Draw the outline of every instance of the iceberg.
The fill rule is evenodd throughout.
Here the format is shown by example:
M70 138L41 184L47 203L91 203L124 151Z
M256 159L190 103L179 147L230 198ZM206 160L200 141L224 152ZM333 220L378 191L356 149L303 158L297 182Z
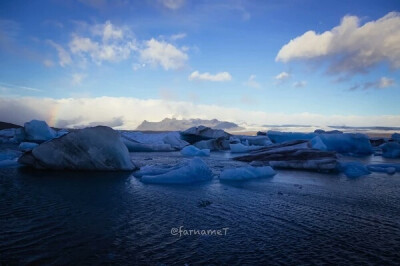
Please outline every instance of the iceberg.
M400 143L393 142L389 142L380 146L382 149L382 156L386 158L400 158Z
M399 133L396 133L392 134L391 138L395 141L399 142L400 144L400 134Z
M203 140L195 143L192 145L195 146L200 149L208 149L213 151L218 150L228 150L229 148L229 140L220 138L218 139Z
M299 140L294 141L289 141L265 147L261 149L249 152L251 154L232 158L235 160L247 162L258 161L268 163L273 167L280 168L299 169L323 171L329 171L336 170L337 164L336 152L318 150L309 148L307 141Z
M320 171L332 171L336 169L337 165L337 160L335 159L331 159L327 158L329 159L319 159L299 160L277 161L269 161L269 163L272 167L276 168L293 169L307 170Z
M196 147L192 145L190 145L185 147L181 150L181 154L185 156L210 156L210 150L208 149L199 149Z
M313 149L323 150L327 150L327 146L324 143L319 136L318 136L314 137L314 138L310 140L310 144Z
M368 165L367 168L369 171L374 172L386 173L391 175L396 173L396 168L394 167L382 167L370 165Z
M310 140L314 138L318 134L314 133L310 133L294 132L287 132L273 131L271 130L267 132L267 135L272 142L275 143L280 143L288 141L299 140Z
M235 144L229 144L231 152L232 153L244 153L256 150L263 148L264 148L264 146L260 146L252 145L251 146L242 144L243 143L239 143Z
M372 154L373 150L369 138L365 134L357 133L310 133L292 132L288 132L268 131L268 137L275 143L280 143L288 141L299 140L306 140L310 141L310 145L313 147L324 150L324 145L326 146L326 150L331 151L335 151L341 153L347 154L366 155Z
M237 135L233 137L232 136L230 140L234 141L237 140L241 143L245 145L252 146L265 146L272 145L272 143L269 138L266 135L250 136L241 135Z
M115 131L109 127L101 126L87 128L75 131L63 136L41 144L32 150L27 152L20 157L19 162L26 165L39 169L70 170L100 170L104 171L133 170L136 168L130 158L128 150L121 140L119 132Z
M151 167L147 167L142 171L145 173L138 173L142 176L141 179L142 183L163 184L188 184L205 181L211 180L213 176L210 169L204 161L199 158L195 158L190 161L169 168L167 167L159 167L155 166Z
M18 162L18 158L21 154L21 152L19 151L13 150L7 149L9 150L4 150L0 151L0 168L5 168L17 166L19 165Z
M219 177L221 181L235 181L244 180L255 179L265 177L271 177L275 175L276 173L270 166L256 167L248 166L250 167L246 167L234 168L225 170L221 173Z
M126 146L130 153L131 152L168 152L176 150L172 148L170 144L148 144L140 143L130 140L125 137L120 138Z
M182 139L190 143L191 144L204 140L217 139L229 139L230 136L231 135L220 129L212 129L208 127L203 126L199 126L197 127L193 127L186 130L180 133Z
M22 151L27 151L31 150L39 145L37 143L29 142L21 142L19 146L19 149Z
M179 132L154 133L130 132L126 131L121 134L123 142L124 142L130 152L143 152L166 151L171 151L180 150L186 146L190 144L185 141L180 139L180 135Z
M25 139L25 133L23 128L10 128L8 129L0 130L0 143L19 143Z
M340 162L339 167L338 165L339 170L345 174L348 177L354 178L357 177L368 175L371 173L366 166L359 162Z
M390 174L397 172L400 172L400 163L395 164L397 163L390 164L392 163L388 163L386 164L371 164L367 166L367 169L372 172L382 172Z
M319 136L322 141L326 146L328 151L334 151L345 154L368 155L373 153L372 146L369 139L365 134L357 133L341 133L337 134L320 134Z
M27 122L24 125L25 136L25 140L35 142L39 142L39 143L55 138L57 135L56 131L50 128L45 121L35 120L31 120L33 121Z

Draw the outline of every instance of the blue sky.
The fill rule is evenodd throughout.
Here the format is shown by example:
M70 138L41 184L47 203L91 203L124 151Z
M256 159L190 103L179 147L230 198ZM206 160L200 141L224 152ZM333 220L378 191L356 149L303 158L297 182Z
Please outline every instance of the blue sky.
M399 84L400 52L400 26L399 1L264 1L219 1L159 0L137 1L82 0L81 1L0 1L0 102L0 119L18 123L34 118L41 118L55 125L61 120L70 124L111 121L117 118L122 121L121 127L133 127L144 119L157 121L165 117L190 118L216 118L258 124L303 124L377 125L400 126L400 88ZM26 111L10 115L7 110L12 107ZM134 106L119 106L135 102Z

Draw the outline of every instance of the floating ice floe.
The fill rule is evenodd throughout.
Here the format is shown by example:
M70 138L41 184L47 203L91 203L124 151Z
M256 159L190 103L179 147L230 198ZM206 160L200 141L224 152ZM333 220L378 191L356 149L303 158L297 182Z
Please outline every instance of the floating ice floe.
M270 166L256 167L248 166L250 167L244 167L227 169L223 171L220 175L220 180L225 181L234 181L245 180L261 178L266 177L271 177L275 175L276 173Z
M400 172L400 163L396 163L390 164L392 163L389 163L385 164L371 164L367 166L367 169L372 172L381 172L390 174L394 174L396 172Z
M389 142L380 146L382 150L382 156L386 158L400 158L400 143L393 142Z
M166 151L172 151L179 150L188 145L188 143L180 138L179 132L155 133L129 132L126 131L121 133L123 141L127 147L129 151L134 152L143 152Z
M128 150L121 140L119 133L108 127L102 126L87 128L71 132L61 138L57 138L41 144L32 150L21 156L19 160L20 163L40 169L71 170L102 170L106 171L129 170L133 170L136 168L130 158Z
M391 138L395 141L400 142L400 134L399 133L395 133L393 134L392 134Z
M195 143L192 145L200 149L208 149L213 151L224 150L228 150L229 148L229 140L221 138L217 139L203 140Z
M25 133L23 128L12 128L8 129L0 130L0 143L18 143L24 140L25 138Z
M0 168L5 168L18 166L18 159L21 154L21 152L20 151L12 150L4 150L0 151Z
M265 135L251 136L240 135L236 135L230 138L231 143L232 142L235 143L235 140L238 141L243 144L249 146L265 146L272 145L272 143L269 138Z
M372 154L373 150L370 142L368 137L364 134L358 133L344 133L342 134L320 134L319 136L322 141L326 146L328 151L335 151L341 153L348 154L363 155L367 155Z
M374 153L369 139L365 134L357 133L311 133L291 132L287 132L269 131L268 134L269 138L275 143L280 143L288 141L297 140L309 140L311 147L322 150L335 151L339 153L359 155L368 155Z
M265 147L263 146L250 145L245 145L241 143L238 143L234 144L229 144L231 152L232 153L244 153L256 150L263 148Z
M273 131L272 130L267 132L267 135L272 142L275 143L280 143L288 141L299 140L310 140L319 134L313 133L291 132L287 132Z
M185 147L181 150L181 154L185 156L210 156L210 150L208 149L199 149L196 147L192 145L190 145Z
M141 176L141 181L145 183L164 184L187 184L211 180L213 176L211 171L209 167L199 158L195 158L187 162L186 162L173 166L169 167L165 166L149 166L145 167L139 171L138 175Z
M37 143L29 142L21 142L19 146L19 149L22 151L27 151L31 150L39 145Z
M182 139L190 143L191 144L204 140L217 139L228 139L231 135L222 130L218 129L212 129L208 127L203 126L199 126L197 127L193 127L186 130L180 133Z
M353 178L367 175L371 174L371 173L366 166L359 162L340 162L340 163L338 167L340 171L344 173L347 177L351 177Z
M253 151L248 155L241 156L233 158L236 160L248 162L257 161L268 163L273 167L280 168L315 170L327 171L336 170L337 164L336 152L318 150L309 148L307 141L299 140L290 141L265 147L261 149Z

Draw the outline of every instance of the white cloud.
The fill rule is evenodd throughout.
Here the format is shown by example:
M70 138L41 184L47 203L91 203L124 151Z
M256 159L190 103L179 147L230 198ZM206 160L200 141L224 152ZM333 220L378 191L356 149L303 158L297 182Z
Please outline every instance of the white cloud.
M103 24L97 24L89 27L90 37L83 37L77 34L72 34L72 38L69 43L69 47L72 53L80 56L84 58L90 57L94 63L100 64L104 61L113 62L119 62L128 59L132 51L137 50L135 39L131 35L128 29L113 25L110 21L107 21Z
M171 44L164 41L158 41L153 38L145 42L145 48L139 51L140 55L140 60L145 63L155 66L160 65L166 70L175 69L179 69L183 67L188 59L188 55L182 50L178 48Z
M390 78L385 77L381 77L381 78L375 81L366 82L366 83L360 85L360 84L355 85L348 90L354 90L361 89L365 90L370 89L383 89L387 88L392 87L395 85L395 80Z
M388 62L392 68L400 68L400 13L392 12L377 20L360 25L360 21L358 17L354 16L345 16L342 20L340 25L330 30L320 34L313 31L309 31L298 37L292 40L281 48L276 57L276 61L288 62L294 60L325 59L318 62L328 62L329 67L328 72L336 74L347 74L362 73L381 62Z
M35 88L24 86L17 85L8 83L0 82L0 85L3 89L15 91L16 89L18 90L22 90L36 92L43 92L43 90Z
M256 76L254 75L250 75L249 79L244 83L244 85L250 87L259 89L260 87L261 89L261 85L256 81L255 80Z
M209 81L218 82L230 81L232 78L231 74L227 72L220 72L214 75L211 74L207 72L203 73L201 73L198 71L194 71L189 75L188 79L192 81L193 80Z
M56 49L58 53L59 61L60 66L65 67L63 66L70 65L72 62L72 60L68 52L60 45L51 40L47 40L47 43Z
M290 74L286 72L282 72L276 76L275 77L276 80L280 82L282 82L288 79L289 77L290 79Z
M230 108L213 105L205 105L182 101L168 101L157 99L150 99L144 100L135 98L117 97L77 98L66 98L60 99L27 97L21 98L10 98L0 97L0 120L20 124L35 118L45 120L52 126L59 126L70 127L88 125L93 122L100 122L109 123L117 118L124 123L119 128L135 129L143 120L154 121L159 121L166 117L176 117L177 119L190 118L216 119L235 122L245 121L249 124L261 125L268 124L292 124L315 125L338 125L361 126L400 126L400 115L392 115L361 116L325 115L306 113L287 114L281 113L270 113L258 111L248 111L237 108Z
M124 38L124 30L121 28L115 26L109 21L107 21L103 24L99 24L92 26L92 30L95 35L101 36L103 41L106 42L110 40L119 40Z
M54 62L52 60L46 59L44 61L43 59L43 64L47 67L53 67L54 66Z
M395 82L394 79L391 79L386 77L382 77L379 81L378 86L378 88L382 88L380 89L387 88L393 86L394 86Z
M165 7L172 10L176 10L180 8L185 4L185 0L159 0L160 3Z
M179 34L174 34L170 36L170 38L173 42L174 41L185 38L186 37L186 33L177 33Z
M308 84L307 83L306 81L297 81L293 83L293 87L299 88L304 87Z
M73 73L71 79L72 77L71 81L72 85L76 86L81 85L83 81L87 76L86 74L80 73Z

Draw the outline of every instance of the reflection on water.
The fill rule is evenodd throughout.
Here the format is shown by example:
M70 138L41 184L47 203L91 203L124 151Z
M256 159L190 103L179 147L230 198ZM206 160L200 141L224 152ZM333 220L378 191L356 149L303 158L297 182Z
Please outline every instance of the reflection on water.
M205 264L252 264L345 263L360 264L368 261L377 264L400 264L400 254L398 250L400 242L400 175L388 176L381 173L351 180L341 175L286 171L280 171L272 178L243 182L220 183L216 177L212 181L190 186L145 185L127 172L113 173L51 172L16 169L0 169L0 261L12 264L124 264L182 264L186 263ZM207 235L175 236L170 229L180 227L193 230L229 228L225 236ZM229 163L224 153L207 159L216 174ZM154 153L150 155L153 162L173 162L178 156ZM201 200L208 200L211 204L205 207L198 207Z

